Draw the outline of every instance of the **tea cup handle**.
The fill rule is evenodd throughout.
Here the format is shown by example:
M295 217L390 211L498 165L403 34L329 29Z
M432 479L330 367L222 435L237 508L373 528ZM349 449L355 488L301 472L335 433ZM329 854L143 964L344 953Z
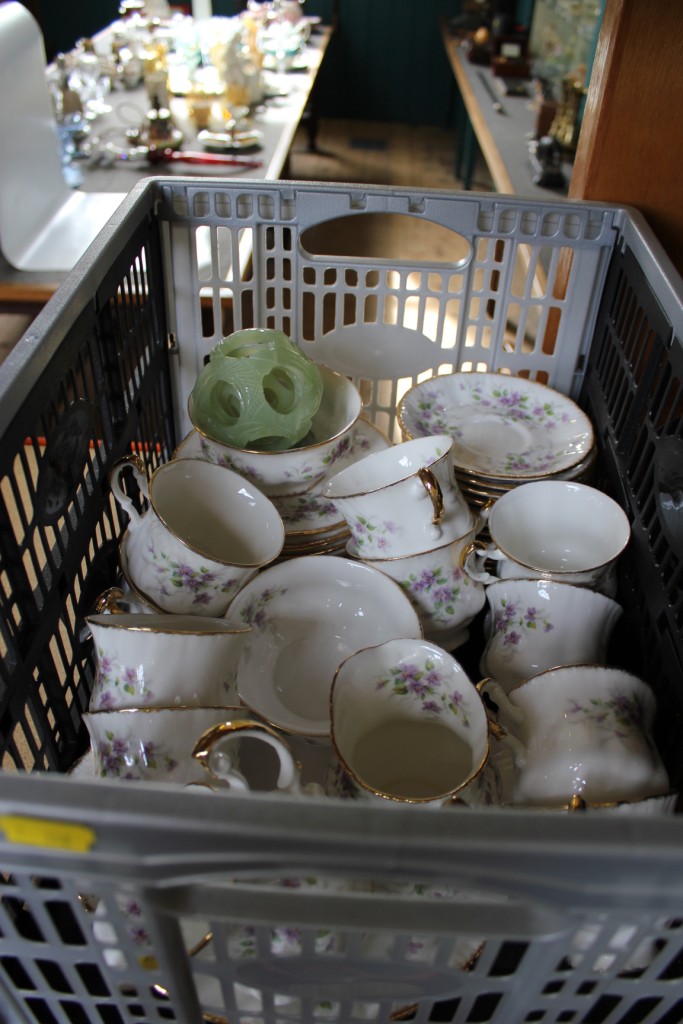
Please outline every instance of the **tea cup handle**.
M131 467L137 483L144 497L149 501L149 492L147 472L142 460L136 453L122 457L114 464L110 473L110 486L115 497L120 506L128 513L132 526L137 525L141 518L133 503L121 486L120 477L124 469Z
M273 748L277 753L280 764L276 786L277 790L299 795L308 791L300 784L300 767L287 744L267 724L244 719L222 722L205 731L195 745L192 755L206 770L213 779L228 783L231 789L244 792L249 791L250 787L246 779L235 767L230 754L220 748L221 741L228 741L238 736L250 736L261 740Z
M123 590L117 586L112 586L101 593L95 601L93 610L94 614L118 614L122 613L121 602L125 602L125 595Z
M504 558L502 554L494 545L475 539L463 548L460 555L460 566L474 582L486 585L497 582L500 578L484 569L485 562L489 560L495 561Z
M493 719L487 707L487 716L490 734L498 741L502 742L509 746L518 765L522 765L526 758L526 747L510 728L510 724L520 724L523 720L523 713L512 704L504 690L495 680L487 677L476 684L476 688L480 694L490 694L495 703L502 709L506 720L505 726Z
M432 504L433 513L432 520L432 525L440 525L444 517L445 512L445 508L442 490L440 485L432 470L427 467L423 467L418 470L418 476L420 481L427 492Z

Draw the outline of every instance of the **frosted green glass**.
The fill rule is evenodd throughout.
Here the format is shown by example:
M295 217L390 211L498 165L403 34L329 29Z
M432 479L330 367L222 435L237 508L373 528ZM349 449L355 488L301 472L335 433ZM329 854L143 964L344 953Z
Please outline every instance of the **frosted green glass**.
M312 420L319 407L322 396L323 382L318 366L301 353L284 332L255 327L236 332L219 342L212 351L208 364L200 371L192 393L193 417L196 425L212 437L236 448L269 451L285 450L299 444L311 430Z

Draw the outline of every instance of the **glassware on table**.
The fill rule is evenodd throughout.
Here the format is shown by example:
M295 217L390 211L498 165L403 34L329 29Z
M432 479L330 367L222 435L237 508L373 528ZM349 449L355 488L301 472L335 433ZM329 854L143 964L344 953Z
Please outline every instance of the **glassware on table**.
M296 23L291 20L279 4L274 4L272 10L259 29L257 36L257 45L264 57L269 58L275 62L275 68L279 73L283 73L290 67L293 60L302 50L310 32L310 24L306 21L300 20Z
M103 61L96 52L92 40L81 39L71 57L69 79L69 85L80 97L86 117L93 118L111 111L111 105L105 101L111 89L111 78Z

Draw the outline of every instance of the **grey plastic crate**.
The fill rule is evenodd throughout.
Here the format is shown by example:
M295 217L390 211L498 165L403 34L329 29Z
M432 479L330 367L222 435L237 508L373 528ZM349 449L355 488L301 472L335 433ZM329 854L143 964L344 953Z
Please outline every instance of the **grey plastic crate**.
M592 204L344 185L237 182L152 177L136 188L0 370L0 569L2 610L0 836L0 1007L11 1022L229 1021L233 1024L337 1021L656 1022L683 1021L683 826L679 818L378 807L333 800L230 796L64 776L88 747L82 719L93 681L92 651L80 628L97 595L115 579L122 517L108 490L108 468L133 447L151 467L168 458L189 427L184 404L199 367L222 334L250 323L283 328L308 351L356 378L373 418L395 438L395 399L418 375L461 368L498 369L542 380L577 398L593 418L600 443L600 484L622 502L634 531L619 583L625 623L612 656L652 682L660 705L657 738L675 786L681 783L681 448L683 285L635 212ZM458 235L434 263L316 253L317 226L329 220L382 214L406 217L406 239L417 220L431 220ZM399 882L425 886L422 896L397 893Z

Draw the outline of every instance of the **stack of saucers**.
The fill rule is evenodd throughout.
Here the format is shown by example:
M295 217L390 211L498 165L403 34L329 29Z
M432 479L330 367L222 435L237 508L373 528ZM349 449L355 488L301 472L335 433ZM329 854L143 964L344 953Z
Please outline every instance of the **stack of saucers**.
M500 373L460 372L436 377L420 382L407 392L399 402L397 412L402 435L407 439L435 434L448 434L454 439L452 454L454 474L468 503L477 510L519 484L548 478L590 482L596 458L594 430L590 420L577 404L559 391L537 382Z

